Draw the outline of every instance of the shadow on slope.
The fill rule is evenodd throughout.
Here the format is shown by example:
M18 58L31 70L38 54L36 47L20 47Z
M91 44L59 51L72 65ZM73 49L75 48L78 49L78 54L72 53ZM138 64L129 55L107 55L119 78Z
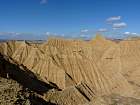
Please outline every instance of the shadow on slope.
M45 93L49 90L54 88L57 89L58 89L57 86L54 86L46 83L40 80L38 80L37 76L29 70L26 69L25 71L25 67L22 66L24 65L21 65L24 69L21 69L20 66L12 61L12 63L9 62L10 58L8 58L4 56L1 53L0 55L0 76L6 78L7 78L7 77L17 81L19 83L25 88L27 88L41 95L44 93Z

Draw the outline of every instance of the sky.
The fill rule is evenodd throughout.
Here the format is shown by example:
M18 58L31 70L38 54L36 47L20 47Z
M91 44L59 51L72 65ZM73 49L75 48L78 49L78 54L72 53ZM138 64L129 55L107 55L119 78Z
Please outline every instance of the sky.
M117 38L126 36L131 35L139 35L140 31L139 29L140 25L140 20L139 22L140 16L140 0L0 0L0 39L44 39L48 36L55 35L53 36L72 37L74 38L79 37L88 38L93 37L96 33L100 33L108 37L112 37Z

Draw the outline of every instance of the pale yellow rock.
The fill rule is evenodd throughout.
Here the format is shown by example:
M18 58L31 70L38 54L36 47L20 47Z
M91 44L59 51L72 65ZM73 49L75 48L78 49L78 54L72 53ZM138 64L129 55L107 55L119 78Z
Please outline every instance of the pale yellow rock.
M114 42L103 37L98 35L94 40L88 41L68 39L56 38L50 38L48 41L41 44L32 44L25 41L12 41L0 43L0 53L1 53L10 57L20 65L23 65L37 75L39 75L44 82L48 82L56 84L62 91L57 93L62 97L67 91L71 92L72 91L77 93L68 93L65 97L70 98L74 95L74 96L83 97L83 101L82 105L85 101L84 96L80 93L78 89L85 93L90 99L95 96L109 95L113 93L129 97L135 97L139 98L140 96L139 85L140 87L140 62L139 58L140 46L139 48L140 40L127 41L125 40L118 43ZM95 94L93 95L88 90L90 90ZM69 97L68 94L73 94ZM54 94L53 97L57 97Z

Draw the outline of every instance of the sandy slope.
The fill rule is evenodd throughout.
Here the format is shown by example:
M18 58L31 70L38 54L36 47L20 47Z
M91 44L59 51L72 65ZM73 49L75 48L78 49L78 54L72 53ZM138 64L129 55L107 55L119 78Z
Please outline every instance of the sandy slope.
M0 43L0 53L12 59L19 65L23 66L32 72L36 75L39 76L42 81L52 84L63 91L52 91L44 95L44 100L48 100L64 105L78 105L90 102L95 97L100 97L105 95L116 94L126 97L140 98L139 87L140 87L140 83L139 58L140 46L139 48L140 40L127 41L125 40L118 43L108 40L98 35L94 40L88 41L53 38L48 40L48 41L41 44L32 44L25 42L12 41Z

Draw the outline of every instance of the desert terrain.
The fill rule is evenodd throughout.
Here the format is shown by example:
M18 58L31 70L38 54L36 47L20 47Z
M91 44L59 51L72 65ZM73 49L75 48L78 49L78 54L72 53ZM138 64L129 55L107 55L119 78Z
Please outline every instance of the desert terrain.
M139 60L140 52L140 39L130 39L117 41L113 41L105 38L98 34L96 37L89 41L59 38L50 38L46 41L41 43L26 41L8 41L0 42L0 105L140 105L140 58Z

